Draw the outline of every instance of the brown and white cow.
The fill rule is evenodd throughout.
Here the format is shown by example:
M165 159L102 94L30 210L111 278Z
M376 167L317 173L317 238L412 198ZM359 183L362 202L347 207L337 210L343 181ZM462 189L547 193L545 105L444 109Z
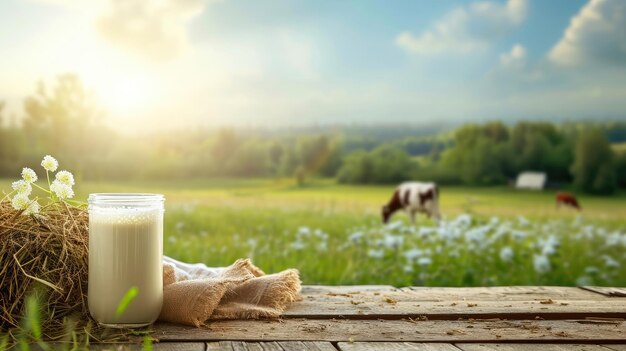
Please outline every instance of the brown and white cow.
M575 208L576 209L580 211L582 210L582 209L577 200L574 194L569 193L565 192L558 192L556 195L556 205L557 209L561 207L562 205Z
M412 223L415 224L415 216L418 212L423 213L429 218L433 217L436 221L440 221L439 204L439 191L437 185L432 182L404 182L396 188L388 204L382 206L382 217L383 223L387 223L392 215L397 211L401 209L405 210L410 217Z

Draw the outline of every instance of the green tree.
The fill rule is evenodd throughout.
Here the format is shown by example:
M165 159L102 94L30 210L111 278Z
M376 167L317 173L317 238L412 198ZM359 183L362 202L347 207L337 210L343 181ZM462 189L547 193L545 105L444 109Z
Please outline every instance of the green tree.
M575 150L575 159L571 169L575 186L584 191L589 193L602 194L611 194L617 189L617 179L613 162L613 153L609 142L606 136L599 129L593 128L589 128L581 133L578 137Z

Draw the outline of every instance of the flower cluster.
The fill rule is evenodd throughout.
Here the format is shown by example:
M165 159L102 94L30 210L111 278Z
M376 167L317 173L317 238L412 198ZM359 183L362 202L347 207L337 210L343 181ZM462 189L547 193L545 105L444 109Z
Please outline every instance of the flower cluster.
M22 179L16 181L12 183L12 192L8 195L13 195L11 199L11 204L14 209L21 211L23 215L27 215L38 214L41 208L37 197L30 199L34 186L47 193L49 197L53 202L58 200L62 201L73 198L74 194L73 187L75 183L73 174L67 171L63 170L56 173L54 180L50 184L50 174L55 172L58 168L58 161L50 155L46 155L42 160L41 165L46 172L46 178L48 182L48 189L42 187L36 184L38 177L35 171L30 168L23 168L21 175Z

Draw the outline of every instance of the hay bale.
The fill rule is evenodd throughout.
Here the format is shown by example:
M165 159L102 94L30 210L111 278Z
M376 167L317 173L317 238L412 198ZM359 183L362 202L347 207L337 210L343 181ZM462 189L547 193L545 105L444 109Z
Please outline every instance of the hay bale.
M43 285L48 287L45 296L44 314L41 319L43 330L50 330L61 326L64 317L73 316L76 320L88 321L87 292L88 270L88 218L87 211L61 203L56 203L46 206L38 216L24 215L13 209L8 201L2 201L0 208L0 331L18 327L24 314L24 301L35 285Z

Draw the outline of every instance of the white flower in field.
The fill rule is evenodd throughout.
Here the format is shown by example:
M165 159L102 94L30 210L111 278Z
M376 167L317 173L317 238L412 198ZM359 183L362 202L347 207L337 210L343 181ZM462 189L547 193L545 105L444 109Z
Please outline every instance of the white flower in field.
M466 239L470 241L473 241L477 243L482 243L484 242L486 238L486 234L489 232L490 228L489 226L483 226L479 227L473 228L466 232Z
M612 268L618 268L620 267L620 263L608 255L603 255L602 258L604 261L606 266Z
M518 223L520 226L524 226L524 227L529 225L530 223L530 221L525 217L520 215L520 216L517 217L518 221Z
M328 251L328 245L326 241L319 242L316 246L317 251L324 252Z
M402 246L404 242L404 237L399 235L397 235L385 234L383 242L381 243L388 248L398 248Z
M303 250L306 246L305 243L304 243L300 241L296 241L292 243L291 243L290 247L294 250L299 251Z
M390 223L386 225L386 228L389 230L395 230L400 229L403 225L401 221L396 221L391 223Z
M619 245L621 242L621 234L618 232L614 232L612 233L606 237L606 240L605 245L610 247Z
M554 235L550 235L547 239L539 239L538 245L543 248L542 249L542 255L551 255L555 253L557 248L561 245L558 239Z
M370 249L368 252L368 256L371 258L379 259L383 258L385 254L384 250L380 249L376 250L374 249Z
M514 253L513 249L507 245L500 250L500 254L499 255L501 260L505 262L509 262L513 259Z
M514 238L518 240L522 240L522 239L526 238L527 234L526 232L517 230L512 230L511 233L513 237Z
M301 226L303 227L299 227L297 233L298 236L309 236L311 233L311 229L305 226Z
M22 214L25 215L27 215L38 214L40 210L40 206L38 202L34 200L30 202Z
M429 227L420 227L418 233L418 235L424 237L424 236L428 236L431 234L436 232L437 230L437 228Z
M361 242L359 241L363 238L364 234L362 231L358 231L349 235L348 239L352 242Z
M591 277L587 276L582 276L576 279L576 285L581 286L595 285L593 280Z
M403 254L407 260L407 261L412 262L417 258L418 258L424 255L424 251L416 248L413 248L413 249L405 251Z
M23 180L24 180L29 183L33 183L37 181L38 178L34 170L33 170L29 168L23 168L21 175L22 175Z
M405 265L403 268L404 272L406 273L410 273L414 271L413 266L409 265Z
M23 210L27 208L30 202L30 199L29 199L27 194L23 193L18 193L12 198L11 203L13 208L17 210Z
M549 272L551 269L551 265L549 260L547 256L543 255L534 255L533 262L534 268L537 273L543 274Z
M50 186L50 190L55 193L56 196L60 199L68 199L73 197L74 196L74 192L72 188L72 187L57 180L54 180Z
M585 273L591 275L597 274L601 271L596 267L594 266L590 266L585 268Z
M73 186L75 184L74 177L72 173L68 171L63 170L56 173L55 178L60 182L69 186Z
M58 166L58 161L53 157L49 155L46 155L43 159L41 163L41 166L47 171L54 172L57 170Z
M462 214L452 221L452 225L458 227L464 228L468 228L472 223L472 216L469 214Z
M12 186L13 190L17 191L18 194L21 194L30 195L32 191L32 187L30 183L22 179L14 182L13 181Z
M255 248L257 245L258 244L258 240L253 238L249 238L246 242L251 248Z
M432 264L432 259L429 257L420 257L417 262L419 266L427 266L431 264Z

